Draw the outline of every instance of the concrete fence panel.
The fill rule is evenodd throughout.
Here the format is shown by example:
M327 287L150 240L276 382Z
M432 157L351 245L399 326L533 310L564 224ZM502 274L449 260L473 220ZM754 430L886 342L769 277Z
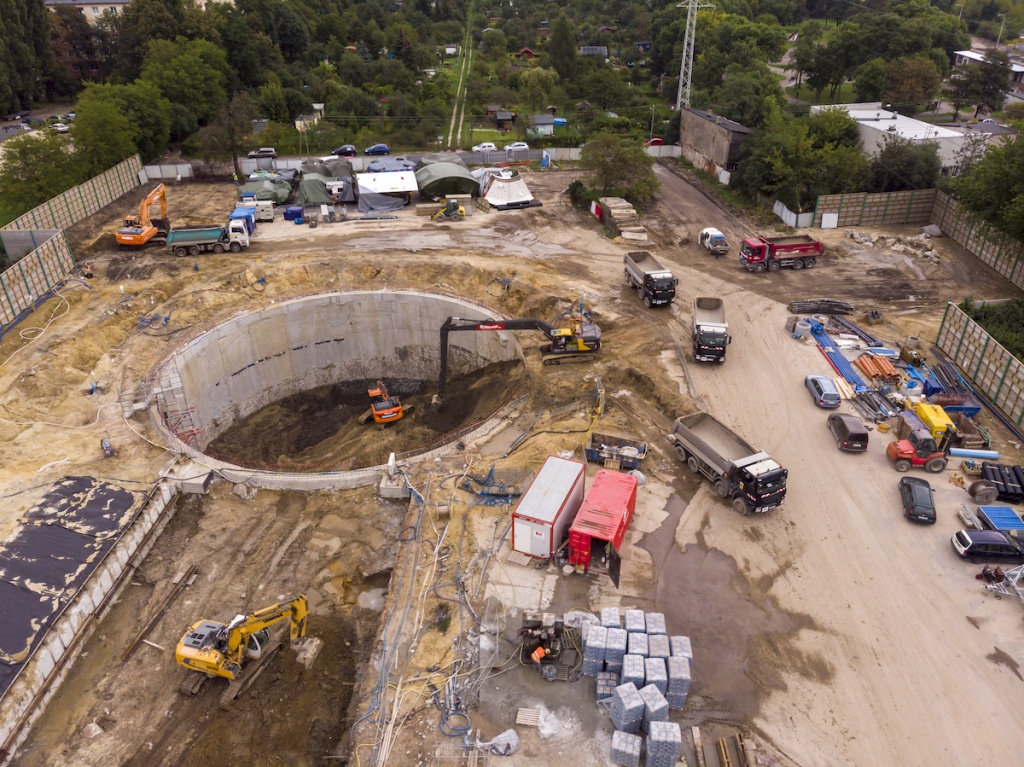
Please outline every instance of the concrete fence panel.
M977 390L988 398L1015 426L1020 427L1024 421L1024 363L1017 359L956 305L948 303L936 340L936 345L959 369Z
M0 274L0 336L24 313L29 311L74 268L75 262L69 245L63 231L26 233L40 237L49 236L33 250ZM2 232L0 236L6 237L9 233Z
M1024 288L1024 244L999 230L980 216L968 210L949 196L938 191L932 214L932 222L939 226L945 234L1018 287Z
M871 226L891 224L930 224L937 189L926 189L874 194L858 193L820 196L817 201L811 226L821 226L824 214L835 214L838 220L837 227L856 226Z

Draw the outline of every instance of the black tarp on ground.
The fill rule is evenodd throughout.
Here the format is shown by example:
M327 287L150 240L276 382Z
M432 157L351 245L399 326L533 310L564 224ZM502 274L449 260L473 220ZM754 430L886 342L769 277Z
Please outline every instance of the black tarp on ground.
M373 192L361 187L359 191L357 210L361 212L384 212L398 210L402 208L406 204L406 200L402 198Z
M53 486L39 503L24 515L25 521L7 540L0 542L0 696L6 692L25 663L67 606L75 600L80 590L131 521L141 500L139 495L88 477L68 477Z

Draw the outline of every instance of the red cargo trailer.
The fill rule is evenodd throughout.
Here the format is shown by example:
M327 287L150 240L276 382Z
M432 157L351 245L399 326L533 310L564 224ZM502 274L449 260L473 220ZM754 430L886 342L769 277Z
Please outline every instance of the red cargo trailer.
M576 567L578 571L589 571L607 574L618 588L620 564L620 550L635 510L638 479L631 475L599 468L570 529L569 538L569 564Z
M520 499L512 518L512 546L514 550L532 557L549 559L562 542L564 530L573 520L583 499L585 472L585 465L580 462L549 456L540 470Z

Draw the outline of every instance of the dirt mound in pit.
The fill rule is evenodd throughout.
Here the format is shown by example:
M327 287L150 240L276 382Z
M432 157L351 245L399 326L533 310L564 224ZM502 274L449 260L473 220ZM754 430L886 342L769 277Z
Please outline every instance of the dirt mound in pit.
M288 471L302 470L339 471L385 463L390 452L400 453L427 448L449 434L487 417L512 395L526 375L523 365L516 361L493 364L467 375L452 378L448 383L448 396L439 408L431 407L431 400L437 392L437 381L387 380L389 392L401 399L403 407L412 409L400 421L390 424L360 423L360 417L370 409L366 391L374 381L348 382L322 387L285 398L265 407L233 425L208 446L208 454L239 465Z

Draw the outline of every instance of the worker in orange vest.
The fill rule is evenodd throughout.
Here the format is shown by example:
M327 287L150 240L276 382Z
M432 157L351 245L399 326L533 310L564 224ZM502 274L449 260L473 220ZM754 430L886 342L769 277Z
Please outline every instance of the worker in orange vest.
M546 656L547 652L543 646L538 646L531 655L531 660L534 666L538 669L540 669L542 659Z

